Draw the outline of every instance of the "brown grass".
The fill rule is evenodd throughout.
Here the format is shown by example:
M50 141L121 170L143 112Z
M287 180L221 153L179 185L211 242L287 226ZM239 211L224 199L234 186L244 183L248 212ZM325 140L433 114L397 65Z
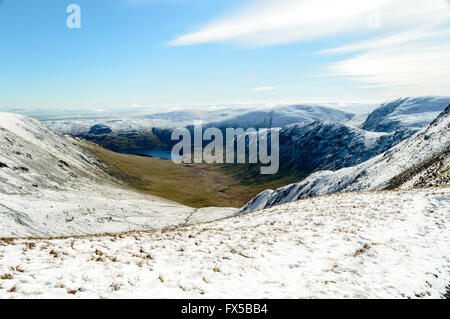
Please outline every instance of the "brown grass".
M17 291L17 287L15 284L14 286L7 290L7 292L12 293L16 292Z
M284 182L256 185L245 185L231 172L222 165L192 164L176 164L171 161L148 157L115 153L92 143L85 143L85 148L108 165L112 174L133 188L145 193L168 199L191 207L198 208L210 206L229 207L241 207L256 195L263 190L284 185Z
M365 243L362 248L357 249L353 254L353 257L357 257L359 255L364 253L370 249L372 247L369 244Z

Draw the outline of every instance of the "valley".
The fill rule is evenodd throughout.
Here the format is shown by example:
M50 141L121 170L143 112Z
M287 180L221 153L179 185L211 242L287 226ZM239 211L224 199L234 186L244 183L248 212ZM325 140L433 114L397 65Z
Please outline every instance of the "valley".
M176 164L171 161L144 156L116 153L92 143L85 143L85 148L105 163L110 169L112 175L125 182L131 187L141 192L165 198L191 207L198 208L211 206L232 207L241 207L260 192L267 188L279 187L292 180L283 178L258 184L258 180L247 182L240 179L236 168L218 164L213 165L201 164Z

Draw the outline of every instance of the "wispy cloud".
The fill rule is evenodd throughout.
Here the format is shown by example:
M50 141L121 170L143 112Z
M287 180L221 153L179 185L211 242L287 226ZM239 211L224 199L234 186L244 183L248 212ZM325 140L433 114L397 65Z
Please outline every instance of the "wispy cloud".
M449 94L448 85L450 78L450 44L448 40L450 33L450 2L446 0L374 0L370 1L352 0L257 0L248 2L245 7L208 23L201 28L173 39L169 44L175 46L222 42L235 43L249 47L256 46L267 46L325 38L340 35L345 39L350 35L357 35L365 40L344 45L319 52L321 54L346 54L346 58L325 66L326 75L350 78L368 88L378 87L398 95ZM263 91L275 89L272 87L253 88L252 91Z
M449 95L448 83L450 79L450 44L448 40L450 35L450 27L449 23L450 13L448 7L434 18L430 18L429 22L404 28L400 31L383 35L367 40L327 50L320 53L329 54L341 54L354 53L353 57L333 63L326 68L329 75L346 77L360 83L365 88L383 88L385 93L390 96L423 95Z
M393 95L448 95L450 92L448 88L448 83L450 79L450 44L431 46L419 43L412 45L403 45L393 46L388 49L371 49L351 58L334 63L329 66L330 75L347 77L359 82L365 87L379 87L384 88Z
M389 28L397 26L410 25L439 17L443 11L448 9L448 2L444 0L374 0L370 1L352 0L259 0L248 3L246 7L211 22L198 30L181 36L168 43L176 46L218 42L235 42L247 45L261 46L293 42L330 36L336 34L370 32L372 27L370 20L374 13L380 12L381 28Z
M252 91L260 92L261 91L268 91L277 90L277 87L273 86L266 86L262 87L258 87L252 88Z
M355 52L378 48L383 48L397 45L401 45L413 42L422 41L427 41L431 43L436 42L436 38L449 38L450 34L450 28L438 28L443 21L442 20L434 23L412 28L406 30L391 34L379 36L371 39L321 51L320 54L342 54Z

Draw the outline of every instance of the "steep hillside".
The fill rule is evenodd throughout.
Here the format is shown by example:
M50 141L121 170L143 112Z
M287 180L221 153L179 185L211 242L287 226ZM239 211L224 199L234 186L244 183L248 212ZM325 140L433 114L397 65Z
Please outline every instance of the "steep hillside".
M88 132L83 132L75 134L74 136L93 142L112 151L125 153L131 151L135 151L164 148L171 149L170 135L161 139L155 134L154 129L135 129L115 131L110 127L105 124L97 124L91 127L90 127ZM96 128L100 125L102 125L104 131L98 131Z
M417 175L421 175L422 179L431 176L443 174L448 174L448 160L447 160L450 142L450 105L426 128L387 151L356 166L344 168L336 171L321 171L313 174L301 182L280 188L275 191L269 190L264 191L247 204L240 212L247 212L252 211L295 200L301 198L344 191L371 190L387 189L401 186L412 180ZM445 175L441 180L444 186L449 179ZM434 166L438 171L427 173L426 169L432 169ZM421 180L420 176L416 179Z
M43 237L125 231L135 229L151 229L189 223L191 219L202 219L209 220L229 215L234 209L207 209L199 210L180 205L157 197L140 194L130 190L109 175L103 163L82 149L78 140L56 134L37 121L26 117L0 112L0 237L13 237L36 236Z
M339 168L351 166L366 161L366 160L387 150L410 135L406 132L401 130L391 134L364 131L360 129L347 126L343 124L328 122L314 122L309 124L303 125L296 124L285 127L280 132L280 159L283 164L306 173L319 170L335 170Z
M370 132L343 124L325 121L317 121L306 124L294 124L286 126L279 131L279 145L280 167L276 175L260 175L260 164L231 165L225 167L240 178L244 184L249 183L257 184L266 181L287 179L291 182L298 181L314 172L322 170L334 170L359 164L389 149L411 135L409 130L399 130L392 133Z

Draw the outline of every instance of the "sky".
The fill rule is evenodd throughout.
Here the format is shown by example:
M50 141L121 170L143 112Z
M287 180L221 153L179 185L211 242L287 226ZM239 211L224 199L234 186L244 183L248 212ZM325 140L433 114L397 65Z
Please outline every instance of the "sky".
M39 108L60 110L83 109L103 110L148 107L161 110L192 105L245 104L267 104L384 101L404 96L450 95L450 4L448 0L340 0L45 0L0 0L0 108ZM68 28L67 21L71 14L67 9L72 3L80 7L80 28Z

